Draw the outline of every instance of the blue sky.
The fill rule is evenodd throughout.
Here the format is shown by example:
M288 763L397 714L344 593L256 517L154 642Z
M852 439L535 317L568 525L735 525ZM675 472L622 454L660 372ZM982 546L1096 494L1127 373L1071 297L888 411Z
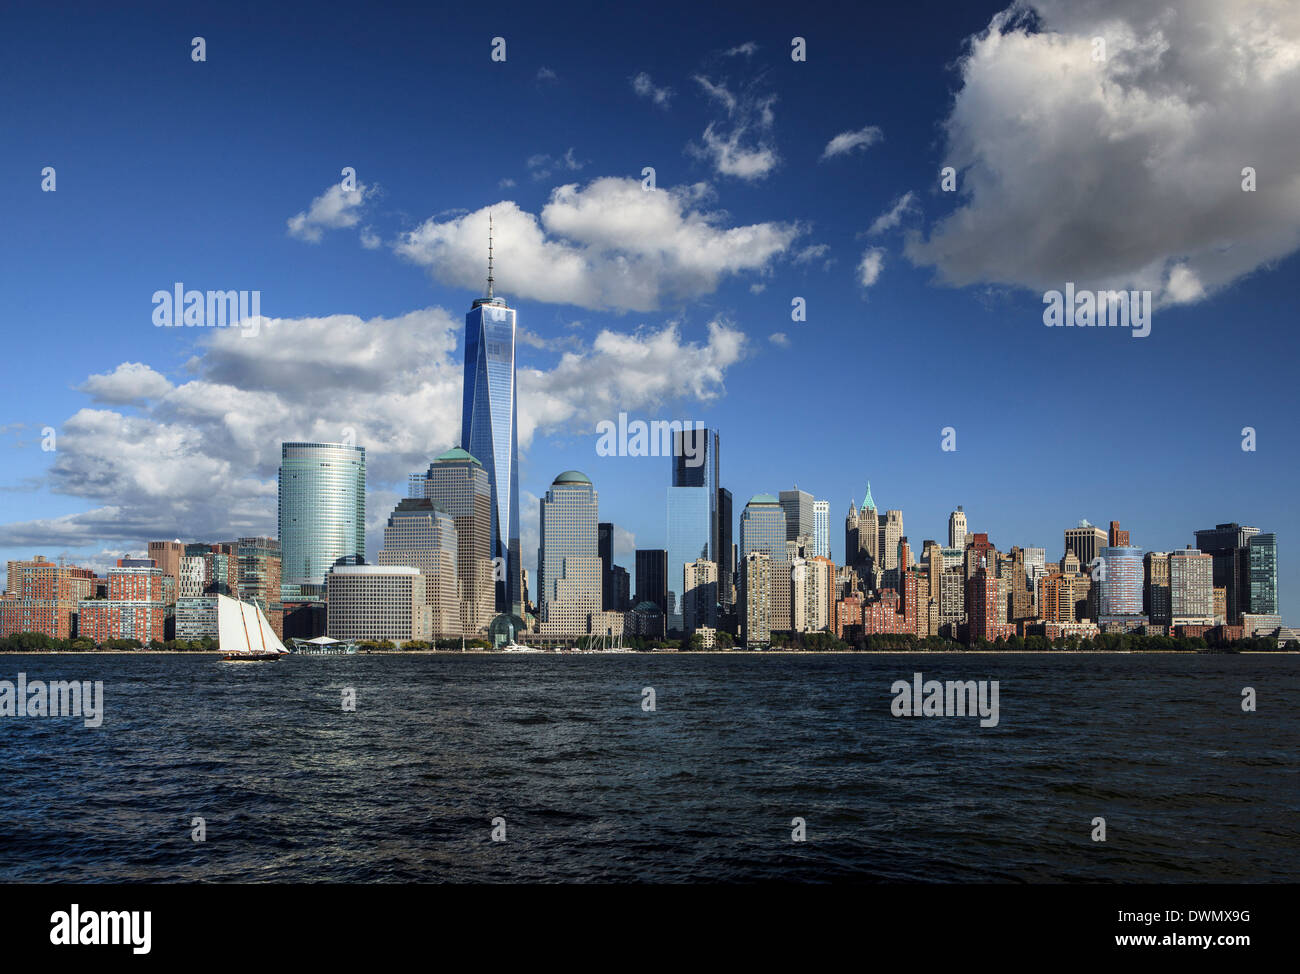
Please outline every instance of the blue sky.
M524 546L536 545L536 499L562 469L587 471L627 546L662 546L668 460L596 456L595 422L618 417L700 420L722 432L722 479L737 501L796 484L831 502L833 554L842 556L842 516L869 480L881 508L902 508L909 539L942 538L955 505L1000 548L1037 544L1059 558L1066 526L1118 519L1144 549L1190 545L1194 530L1232 519L1279 533L1283 615L1300 596L1297 559L1294 294L1300 238L1300 175L1295 148L1300 18L1283 4L1094 2L1005 14L1000 3L909 4L893 10L658 3L617 10L503 4L384 15L351 5L103 8L20 4L6 13L0 46L5 364L0 401L0 558L63 555L99 567L157 537L210 540L275 530L274 476L281 440L336 439L349 427L370 453L371 555L406 476L458 438L463 315L481 287L486 211L497 221L497 288L519 312ZM151 295L177 282L199 289L258 289L269 325L253 336L226 329L153 327ZM1152 290L1152 333L1043 327L1043 293L1065 286ZM940 190L943 166L957 169L957 192ZM56 168L56 192L40 191L44 166ZM807 321L791 321L792 298L806 299ZM956 428L956 452L939 449L945 426ZM1241 191L1244 166L1257 170L1255 193ZM791 60L794 36L806 38L807 61ZM191 60L192 37L204 37L207 61ZM342 168L354 167L358 189L340 189ZM1256 451L1241 450L1244 426L1256 429ZM506 38L506 61L491 60L495 36ZM655 193L642 190L643 167L655 167ZM56 429L56 450L40 449L44 427ZM1096 36L1108 41L1105 61L1091 59Z

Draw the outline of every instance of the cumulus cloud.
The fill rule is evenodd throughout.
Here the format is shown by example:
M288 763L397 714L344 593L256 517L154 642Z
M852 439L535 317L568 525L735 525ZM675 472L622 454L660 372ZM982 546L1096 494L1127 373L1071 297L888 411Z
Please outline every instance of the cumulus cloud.
M905 253L917 264L935 268L940 281L950 284L1001 283L1043 291L1070 281L1091 289L1146 288L1166 302L1195 301L1300 247L1300 168L1296 166L1295 134L1300 128L1300 7L1280 0L1189 0L1176 4L1146 0L1092 0L1084 3L1038 0L997 13L986 31L970 39L959 65L962 83L945 124L946 152L942 162L959 170L960 206L926 235L912 234ZM1245 166L1258 173L1257 192L1241 191ZM1105 58L1094 61L1094 38L1105 39Z
M773 344L779 347L788 347L790 343L787 335L782 332L774 332L769 337L769 341Z
M779 165L780 159L772 141L775 94L761 92L754 82L733 93L724 82L715 82L702 75L696 75L695 80L710 99L725 110L726 120L709 122L702 136L702 144L690 144L687 151L711 163L720 175L735 177L748 182L756 182L766 177Z
M731 48L723 52L724 56L733 57L738 55L742 55L748 58L757 52L758 46L755 42L749 41Z
M764 269L787 252L802 231L798 225L772 222L725 228L724 215L700 209L707 192L702 185L645 192L639 180L604 177L581 188L574 183L556 188L539 215L530 214L509 200L448 221L431 219L404 236L395 247L399 254L425 267L442 283L470 288L482 288L489 211L496 229L497 280L500 291L526 299L575 305L591 309L652 311L666 302L689 300L714 291L723 276Z
M897 227L905 216L916 209L914 192L909 191L896 199L886 211L879 215L868 230L868 235L875 235Z
M312 243L319 243L326 230L354 227L360 220L362 207L366 198L372 193L371 187L358 183L355 189L345 190L339 182L328 187L325 192L313 200L308 210L297 214L287 221L289 236Z
M143 363L132 362L119 364L112 372L92 375L79 387L79 391L86 393L97 403L116 405L140 404L146 400L159 398L172 390L172 384L162 375Z
M883 139L883 132L879 127L868 125L861 129L842 132L831 139L826 146L821 157L822 160L848 154L859 149L864 149Z
M858 280L860 285L865 288L873 286L878 279L883 267L885 250L876 246L865 251L858 265Z
M667 109L674 92L667 86L656 86L647 72L640 72L631 79L631 85L634 91L638 96L649 99L654 105Z
M82 389L100 402L132 406L132 413L109 408L81 408L59 426L58 445L43 485L52 493L76 498L90 510L0 526L0 546L135 549L156 538L223 540L246 535L276 533L277 473L281 441L300 440L336 442L350 435L367 449L370 547L377 548L384 521L411 471L423 469L432 457L459 441L462 363L457 347L463 326L460 316L431 307L391 318L342 315L295 319L262 318L255 339L221 328L201 337L199 352L188 364L191 379L173 384L142 363L127 363L87 379ZM685 341L678 326L628 333L603 330L589 346L577 343L552 370L519 367L521 449L540 433L594 428L594 419L676 401L707 402L723 394L726 371L744 355L745 335L724 321L714 321L702 341Z

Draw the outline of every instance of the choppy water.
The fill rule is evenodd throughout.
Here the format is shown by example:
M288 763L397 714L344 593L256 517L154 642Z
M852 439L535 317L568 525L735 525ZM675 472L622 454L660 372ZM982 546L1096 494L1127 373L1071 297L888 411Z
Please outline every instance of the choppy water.
M895 881L1300 881L1300 783L1295 752L1300 736L1300 659L1294 656L917 656L462 656L291 658L268 664L225 665L208 656L0 656L0 678L104 680L107 716L101 729L86 729L78 719L0 718L0 881L751 881L764 879ZM894 718L890 685L920 670L929 678L1000 680L1000 724L986 729L973 718ZM1242 687L1257 689L1258 713L1241 712ZM190 839L192 817L206 818L207 841ZM507 842L491 842L492 818L505 818ZM807 820L807 842L790 840L795 816ZM1090 839L1095 816L1107 819L1107 842ZM341 708L343 687L357 690L356 713ZM657 711L642 711L642 688L655 688Z

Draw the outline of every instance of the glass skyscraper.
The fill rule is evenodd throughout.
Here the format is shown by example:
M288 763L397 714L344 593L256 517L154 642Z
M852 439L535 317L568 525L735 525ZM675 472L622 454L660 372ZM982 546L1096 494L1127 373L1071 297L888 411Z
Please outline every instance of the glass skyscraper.
M1098 616L1100 621L1113 621L1141 617L1143 610L1143 591L1145 577L1142 548L1128 546L1103 547L1099 553L1105 570L1098 579Z
M324 586L328 572L337 559L365 557L365 511L366 461L364 447L325 443L287 442L282 444L282 458L279 473L279 533L281 552L281 591L285 598L297 598L303 585Z
M461 447L479 460L487 471L491 493L491 521L492 557L503 559L505 579L497 583L497 609L523 614L519 512L516 351L516 312L501 298L494 296L489 242L488 295L474 300L466 321Z
M777 498L769 494L758 494L753 497L746 506L740 518L740 556L741 562L752 553L760 551L766 553L772 561L787 561L786 537L787 533L786 515Z
M672 485L668 491L667 627L670 631L684 629L683 587L685 566L703 557L721 566L722 558L719 552L719 436L715 430L692 429L674 433L674 455L672 459Z
M1270 532L1253 535L1248 540L1250 597L1249 609L1252 614L1278 614L1277 579L1277 546L1276 535Z

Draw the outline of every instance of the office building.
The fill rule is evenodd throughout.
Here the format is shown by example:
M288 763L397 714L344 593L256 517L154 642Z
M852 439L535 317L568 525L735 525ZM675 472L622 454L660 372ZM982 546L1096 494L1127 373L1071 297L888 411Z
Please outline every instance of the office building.
M1169 562L1171 625L1214 625L1213 582L1213 556L1193 548L1170 553Z
M601 612L601 563L598 551L598 496L589 478L580 472L571 469L556 477L540 504L540 543L538 555L539 632L553 636L578 636L588 633L593 614Z
M815 500L813 504L813 549L815 557L830 558L831 554L829 542L829 526L830 510L829 501L823 500Z
M682 582L686 565L701 558L720 564L725 560L720 552L720 439L716 430L698 428L675 432L672 461L672 484L668 489L667 505L668 561L668 626L670 631L680 631L684 628Z
M499 558L503 576L496 584L496 608L518 616L523 614L522 560L520 547L516 345L516 312L501 298L494 295L491 233L490 229L486 297L475 299L466 317L461 448L480 461L488 477L491 503L490 512L491 558Z
M637 549L635 553L636 590L635 601L638 605L645 602L650 602L657 606L666 619L667 615L667 570L668 554L665 549Z
M964 550L966 542L967 529L967 518L964 512L962 505L958 505L957 509L950 514L948 528L948 547L953 549Z
M429 627L433 638L448 638L462 634L457 563L458 539L453 518L428 498L406 498L399 502L385 524L383 546L377 556L378 566L404 566L418 569L424 577L424 594L429 613Z
M1109 539L1107 532L1083 519L1079 523L1077 527L1064 530L1064 547L1067 552L1072 552L1078 559L1083 570L1091 570L1091 565L1102 549L1108 545Z
M453 448L438 456L423 474L411 474L408 492L412 498L425 498L452 518L457 541L456 564L461 634L470 638L482 635L496 613L498 583L505 584L506 563L493 561L492 496L487 470L479 460L463 449Z
M277 637L283 641L282 562L278 539L263 537L246 537L238 539L236 545L238 572L237 581L239 598L256 602L261 608ZM191 573L195 572L192 562L188 566ZM190 561L188 556L182 556L182 562ZM189 587L193 587L191 577Z
M279 539L281 547L282 598L297 598L303 590L299 587L324 585L326 573L342 558L365 559L365 534L366 459L363 447L331 443L283 442L279 476Z
M1255 615L1275 615L1279 613L1277 587L1277 536L1272 532L1253 535L1248 540L1249 572L1249 611Z
M717 597L718 571L716 563L703 559L699 559L685 566L683 584L684 621L683 628L688 635L703 627L716 629L718 601Z
M327 636L343 642L367 640L388 641L400 644L414 640L427 640L432 637L431 616L424 589L425 577L418 568L406 566L358 565L339 565L332 568L326 579L328 597L327 620Z

